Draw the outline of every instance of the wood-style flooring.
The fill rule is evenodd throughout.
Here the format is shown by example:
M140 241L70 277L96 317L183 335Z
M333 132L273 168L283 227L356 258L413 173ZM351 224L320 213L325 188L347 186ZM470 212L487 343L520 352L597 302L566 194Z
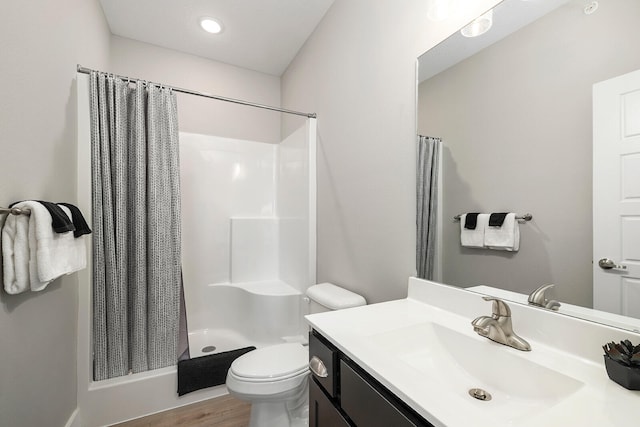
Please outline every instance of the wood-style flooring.
M228 395L189 405L118 424L113 427L174 427L178 426L195 427L246 427L249 425L250 409L250 404L239 400L229 395Z

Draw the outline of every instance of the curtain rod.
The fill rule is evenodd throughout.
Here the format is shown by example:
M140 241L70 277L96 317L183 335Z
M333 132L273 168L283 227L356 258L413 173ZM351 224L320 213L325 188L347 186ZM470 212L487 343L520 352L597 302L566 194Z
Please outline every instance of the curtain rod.
M127 80L131 82L136 82L141 81L168 88L176 92L204 97L206 98L229 102L254 107L295 115L304 116L308 118L315 118L317 117L316 113L306 113L260 104L250 102L231 98L207 94L202 92L151 82L141 79L128 77L110 73L106 73L123 80ZM90 74L91 71L98 71L84 67L77 63L77 73Z

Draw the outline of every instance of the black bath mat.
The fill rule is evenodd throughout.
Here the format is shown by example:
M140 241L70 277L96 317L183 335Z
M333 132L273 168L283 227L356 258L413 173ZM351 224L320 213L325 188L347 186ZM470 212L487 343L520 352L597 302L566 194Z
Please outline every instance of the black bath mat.
M252 346L235 350L179 361L177 366L178 384L178 395L181 396L190 392L209 387L220 385L225 383L228 370L235 359L250 351L257 349Z

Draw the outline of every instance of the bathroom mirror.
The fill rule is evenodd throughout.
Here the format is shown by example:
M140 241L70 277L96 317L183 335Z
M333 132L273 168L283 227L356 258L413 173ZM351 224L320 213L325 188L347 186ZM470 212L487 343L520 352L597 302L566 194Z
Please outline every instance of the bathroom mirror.
M467 288L485 285L505 291L502 297L526 303L526 295L543 284L556 284L548 296L561 302L565 307L578 306L570 314L630 329L640 329L640 319L593 311L592 236L592 84L640 69L640 50L637 40L637 27L640 20L640 3L636 0L611 0L596 2L588 0L506 0L493 9L493 25L487 33L473 38L463 37L459 32L419 57L418 116L418 134L442 138L441 181L442 209L441 282ZM460 223L452 221L454 216L466 212L506 212L533 214L533 220L520 225L521 242L519 252L464 248L460 244Z

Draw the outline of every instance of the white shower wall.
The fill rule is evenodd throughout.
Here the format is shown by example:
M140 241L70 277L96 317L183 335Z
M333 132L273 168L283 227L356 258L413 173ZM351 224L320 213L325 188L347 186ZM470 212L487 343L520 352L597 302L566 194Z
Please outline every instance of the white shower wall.
M180 133L180 147L182 210L182 244L184 279L186 284L201 284L226 283L231 282L231 217L257 218L274 217L276 210L275 196L276 186L275 162L277 145L188 133Z
M279 279L279 222L277 218L244 218L232 217L230 222L231 228L231 251L230 283L254 282Z
M307 125L299 128L279 144L277 152L277 209L279 220L279 278L304 293L309 285L315 284L315 199L315 153L315 120L308 120Z
M315 280L315 144L310 137L312 128L315 136L315 120L312 126L307 123L279 144L273 144L186 133L180 133L183 270L191 357L199 356L205 346L215 346L217 352L250 345L261 346L278 342L301 333L302 295Z

